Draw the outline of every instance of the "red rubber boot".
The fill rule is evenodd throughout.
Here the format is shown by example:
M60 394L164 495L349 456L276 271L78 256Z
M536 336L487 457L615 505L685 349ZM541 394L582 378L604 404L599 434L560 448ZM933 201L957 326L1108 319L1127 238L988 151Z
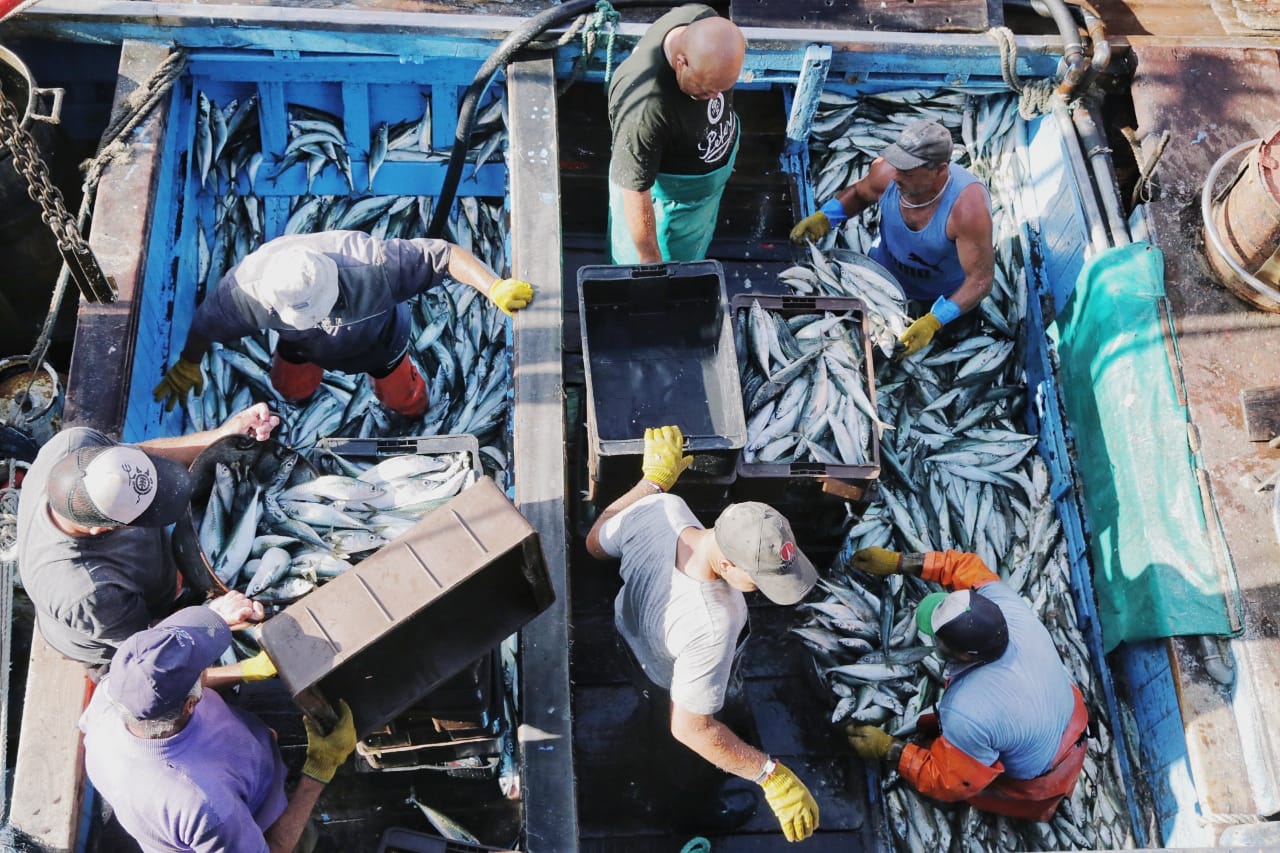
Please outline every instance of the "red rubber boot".
M317 389L323 377L323 368L313 363L296 363L285 360L277 354L273 354L270 377L273 386L285 400L296 403L309 398Z
M406 355L389 375L381 378L372 377L374 393L384 407L405 417L416 418L424 415L428 404L425 382L417 369Z

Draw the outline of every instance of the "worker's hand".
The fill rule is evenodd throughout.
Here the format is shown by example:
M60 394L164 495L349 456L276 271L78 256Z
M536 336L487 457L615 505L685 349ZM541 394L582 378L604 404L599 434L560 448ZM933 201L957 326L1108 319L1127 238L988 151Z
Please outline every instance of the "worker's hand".
M489 292L489 298L500 309L510 317L515 311L525 308L531 301L533 297L533 286L527 282L518 279L508 278L496 280L491 286Z
M186 396L193 388L198 396L203 391L204 381L199 364L179 358L177 362L170 368L161 381L153 390L153 396L156 402L166 401L166 411L172 411L176 404Z
M304 715L303 720L308 742L306 760L302 769L303 774L324 784L331 781L337 770L355 748L357 740L351 709L345 700L339 700L340 716L332 731L326 735L321 733L318 726L308 717Z
M264 441L270 437L271 433L281 422L280 417L272 413L267 403L259 402L242 411L231 416L226 421L219 429L222 436L237 435L248 435L259 441Z
M644 478L657 485L664 491L669 491L679 476L694 461L691 455L682 455L683 437L679 426L664 426L656 428L646 428L644 436L644 451L642 467Z
M265 680L274 677L278 674L275 666L265 651L261 651L256 655L241 662L241 676L243 681L248 682Z
M208 606L224 620L232 630L237 630L262 620L265 615L264 607L261 603L250 599L241 592L232 590L221 596L210 601Z
M806 238L816 242L826 235L830 231L831 221L825 213L818 211L800 220L790 232L790 240L801 244Z
M901 564L901 553L887 549L873 546L861 549L855 552L850 559L850 566L878 576L888 576L899 571Z
M811 793L795 774L779 762L772 773L761 783L767 802L778 820L788 842L802 841L810 836L819 825L819 808Z
M921 317L910 325L899 338L902 348L898 357L911 356L930 343L936 333L942 326L942 322L931 312Z
M848 742L857 755L865 761L884 760L888 755L894 741L893 737L877 726L865 725L850 725L845 728Z

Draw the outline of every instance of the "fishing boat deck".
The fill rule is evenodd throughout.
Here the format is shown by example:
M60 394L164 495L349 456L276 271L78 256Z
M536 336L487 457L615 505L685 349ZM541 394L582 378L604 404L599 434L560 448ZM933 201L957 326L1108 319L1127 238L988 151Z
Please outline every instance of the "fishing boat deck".
M1275 616L1280 590L1273 578L1277 547L1270 520L1271 496L1254 488L1280 465L1280 452L1245 440L1238 392L1274 383L1280 317L1250 309L1215 283L1199 252L1199 179L1223 150L1267 131L1277 119L1280 76L1274 39L1228 30L1204 3L1185 0L1101 0L1095 3L1117 45L1130 45L1137 64L1133 93L1138 135L1153 138L1166 128L1173 135L1156 174L1159 194L1150 205L1158 245L1165 249L1166 273L1192 416L1244 602L1244 634L1236 644L1236 690L1214 689L1189 641L1170 640L1196 785L1208 812L1252 815L1277 802L1254 802L1249 787L1238 785L1240 766L1249 768L1250 778L1280 779L1270 744L1261 756L1252 745L1279 729L1272 693L1280 680L1280 653ZM822 831L805 849L871 849L875 836L861 764L845 756L803 676L810 656L790 638L780 644L755 641L746 658L749 697L755 713L753 738L811 779L823 811ZM611 643L578 642L571 653L579 820L583 850L668 851L684 843L642 809L618 768L637 767L636 742L622 726L635 701ZM582 380L574 272L582 264L603 262L600 211L604 210L601 139L608 143L601 90L574 86L562 104L561 176L565 235L563 310L571 460L581 459L580 411L571 409ZM775 177L777 152L766 134L757 153L745 149L722 210L723 220L710 254L724 261L730 294L757 287L762 269L790 265L789 252L768 237L785 234L791 220L789 188ZM399 774L361 774L349 794L341 784L321 803L330 827L319 850L370 849L375 824L356 827L356 815L395 825L426 829L423 815L403 801L408 786ZM611 602L618 584L614 568L585 557L581 542L592 510L575 497L586 485L581 467L571 468L568 492L573 634L579 638L612 638ZM345 11L428 12L527 16L546 7L542 0L500 0L473 3L408 0L356 0L322 6ZM415 792L470 827L482 808L468 785L451 780L437 789L427 780ZM734 851L782 849L785 844L765 805L731 842ZM789 612L754 599L751 613L758 635L782 636ZM296 766L300 737L295 714L278 717L287 759ZM797 532L818 563L829 547L816 523ZM303 0L244 0L232 7L318 7ZM504 844L506 825L499 819L484 842ZM127 850L117 838L99 838L99 850ZM128 219L130 201L118 199L119 217ZM751 115L783 115L772 106ZM276 702L249 692L252 701Z
M1201 185L1215 161L1232 147L1273 131L1280 116L1280 33L1243 28L1227 2L1200 3L1183 0L1098 0L1095 5L1115 43L1129 45L1135 70L1131 91L1137 136L1148 158L1163 132L1170 136L1158 165L1149 210L1156 244L1164 251L1166 288L1172 311L1191 421L1195 429L1211 496L1205 515L1219 518L1243 605L1243 633L1231 645L1236 671L1234 686L1222 687L1209 678L1193 638L1166 642L1176 681L1192 779L1206 814L1270 815L1280 808L1280 755L1274 734L1280 730L1276 685L1280 683L1280 625L1275 618L1280 596L1274 573L1280 553L1272 523L1272 492L1258 489L1280 466L1280 451L1248 440L1241 401L1243 390L1277 385L1275 367L1280 354L1280 316L1255 309L1220 285L1205 260L1200 210ZM1110 143L1131 163L1127 148L1113 132ZM1219 178L1218 189L1227 183L1236 162ZM1246 770L1250 785L1239 785L1241 767Z

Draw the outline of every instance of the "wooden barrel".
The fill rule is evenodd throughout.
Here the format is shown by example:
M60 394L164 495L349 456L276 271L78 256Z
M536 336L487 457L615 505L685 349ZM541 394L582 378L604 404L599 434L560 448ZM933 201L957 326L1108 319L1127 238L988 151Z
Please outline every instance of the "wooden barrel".
M1222 201L1214 206L1212 217L1224 250L1238 265L1262 282L1273 287L1280 286L1280 127L1252 148ZM1280 303L1259 292L1239 277L1228 262L1215 251L1207 250L1206 254L1215 273L1224 286L1242 299L1263 310L1280 312Z

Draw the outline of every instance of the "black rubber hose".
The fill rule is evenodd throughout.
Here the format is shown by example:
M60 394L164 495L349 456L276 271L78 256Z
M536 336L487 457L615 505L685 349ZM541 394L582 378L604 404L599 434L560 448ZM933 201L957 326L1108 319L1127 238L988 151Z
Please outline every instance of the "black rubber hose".
M571 0L540 12L506 37L482 65L465 93L460 106L454 141L446 173L427 233L428 237L438 238L443 235L444 227L452 208L469 146L469 140L474 127L477 103L495 71L507 63L512 55L552 26L594 9L597 4L596 0ZM681 5L688 0L610 0L614 7L646 6L661 7Z

